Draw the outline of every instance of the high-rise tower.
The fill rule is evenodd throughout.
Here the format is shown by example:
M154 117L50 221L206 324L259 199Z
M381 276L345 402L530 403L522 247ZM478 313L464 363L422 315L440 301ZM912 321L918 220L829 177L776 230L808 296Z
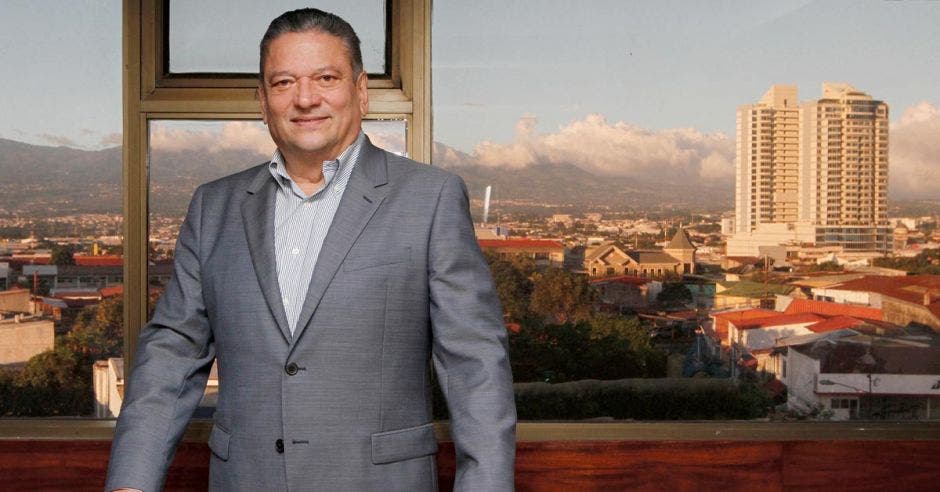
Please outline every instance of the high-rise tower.
M800 219L822 226L887 226L888 120L888 105L846 84L824 83L822 99L804 103L801 107L801 168Z
M757 104L739 106L737 113L735 199L736 219L735 230L739 232L753 231L760 223L785 223L798 221L799 151L799 110L796 85L773 85L763 96Z
M735 196L735 235L728 243L728 255L759 255L760 246L807 244L839 248L847 252L885 252L890 250L891 240L887 219L888 105L847 84L841 83L824 83L821 99L797 104L797 87L789 85L773 85L757 103L739 107L737 113Z

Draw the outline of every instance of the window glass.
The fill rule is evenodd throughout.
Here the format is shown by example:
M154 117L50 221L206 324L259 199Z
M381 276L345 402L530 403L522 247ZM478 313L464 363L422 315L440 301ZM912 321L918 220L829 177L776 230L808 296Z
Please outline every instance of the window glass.
M0 122L0 417L31 417L50 416L111 417L114 393L121 391L123 339L122 306L122 229L121 0L42 1L5 1L0 9L0 100L4 115Z
M487 256L505 313L520 419L936 419L940 374L940 236L938 232L940 97L935 85L940 39L931 28L940 18L940 10L924 2L634 2L435 1L433 15L433 164L460 174L468 185L479 244Z
M260 120L151 120L149 124L149 153L150 185L148 278L151 306L157 301L173 274L173 261L177 237L192 195L199 185L271 160L275 148L267 129ZM406 122L402 120L371 120L363 122L364 131L375 145L401 155L405 154ZM218 380L213 367L204 397L196 413L196 417L207 417L213 412L218 388ZM244 282L257 282L257 278L245 278Z
M286 11L306 7L310 5L294 0L245 1L233 2L229 0L170 0L169 5L169 73L258 73L258 44L271 20ZM352 2L331 0L317 3L316 8L337 14L349 22L360 37L364 69L371 74L386 74L386 0L363 0Z

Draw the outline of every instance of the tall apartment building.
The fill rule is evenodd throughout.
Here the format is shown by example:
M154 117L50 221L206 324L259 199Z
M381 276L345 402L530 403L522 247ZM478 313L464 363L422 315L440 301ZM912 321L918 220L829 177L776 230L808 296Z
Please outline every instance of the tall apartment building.
M740 106L737 111L736 132L737 136L735 188L736 231L752 231L761 223L792 223L798 220L798 194L800 163L799 146L799 110L796 85L774 85L764 95L757 104Z
M824 83L822 98L798 104L796 86L774 84L757 104L740 106L737 112L735 199L735 235L728 243L728 255L755 256L761 247L785 244L838 248L846 252L885 252L890 250L891 240L887 219L888 105L844 83Z
M887 213L888 161L888 105L846 84L824 83L822 99L804 103L801 107L801 169L800 220L817 224L817 243L838 244L849 250L889 250L891 241Z

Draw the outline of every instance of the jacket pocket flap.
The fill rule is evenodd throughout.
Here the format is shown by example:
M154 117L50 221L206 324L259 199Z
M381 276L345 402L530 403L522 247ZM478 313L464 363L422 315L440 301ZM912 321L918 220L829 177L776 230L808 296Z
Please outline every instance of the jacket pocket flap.
M419 426L371 434L372 454L372 464L384 464L433 454L437 453L438 445L434 433L433 422Z
M227 461L229 456L230 433L214 423L210 434L208 443L209 447L214 454L223 461Z
M382 254L371 256L347 258L343 263L343 270L347 272L386 265L401 263L410 261L411 251L410 247L396 249L390 249Z

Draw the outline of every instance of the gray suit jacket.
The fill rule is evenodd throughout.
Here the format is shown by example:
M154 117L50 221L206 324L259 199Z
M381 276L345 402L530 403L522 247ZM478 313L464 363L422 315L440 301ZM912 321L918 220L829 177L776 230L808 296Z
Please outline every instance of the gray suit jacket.
M475 240L464 183L455 175L383 151L366 142L324 242L295 333L290 335L277 281L273 234L275 184L265 164L198 187L176 244L175 274L162 297L151 322L142 330L133 370L115 432L106 488L134 487L149 491L160 489L177 444L202 395L213 358L218 360L219 396L211 436L210 489L227 491L380 490L436 490L436 442L431 424L429 370L432 360L447 400L457 456L456 490L493 491L512 489L516 422L504 324L490 275Z

